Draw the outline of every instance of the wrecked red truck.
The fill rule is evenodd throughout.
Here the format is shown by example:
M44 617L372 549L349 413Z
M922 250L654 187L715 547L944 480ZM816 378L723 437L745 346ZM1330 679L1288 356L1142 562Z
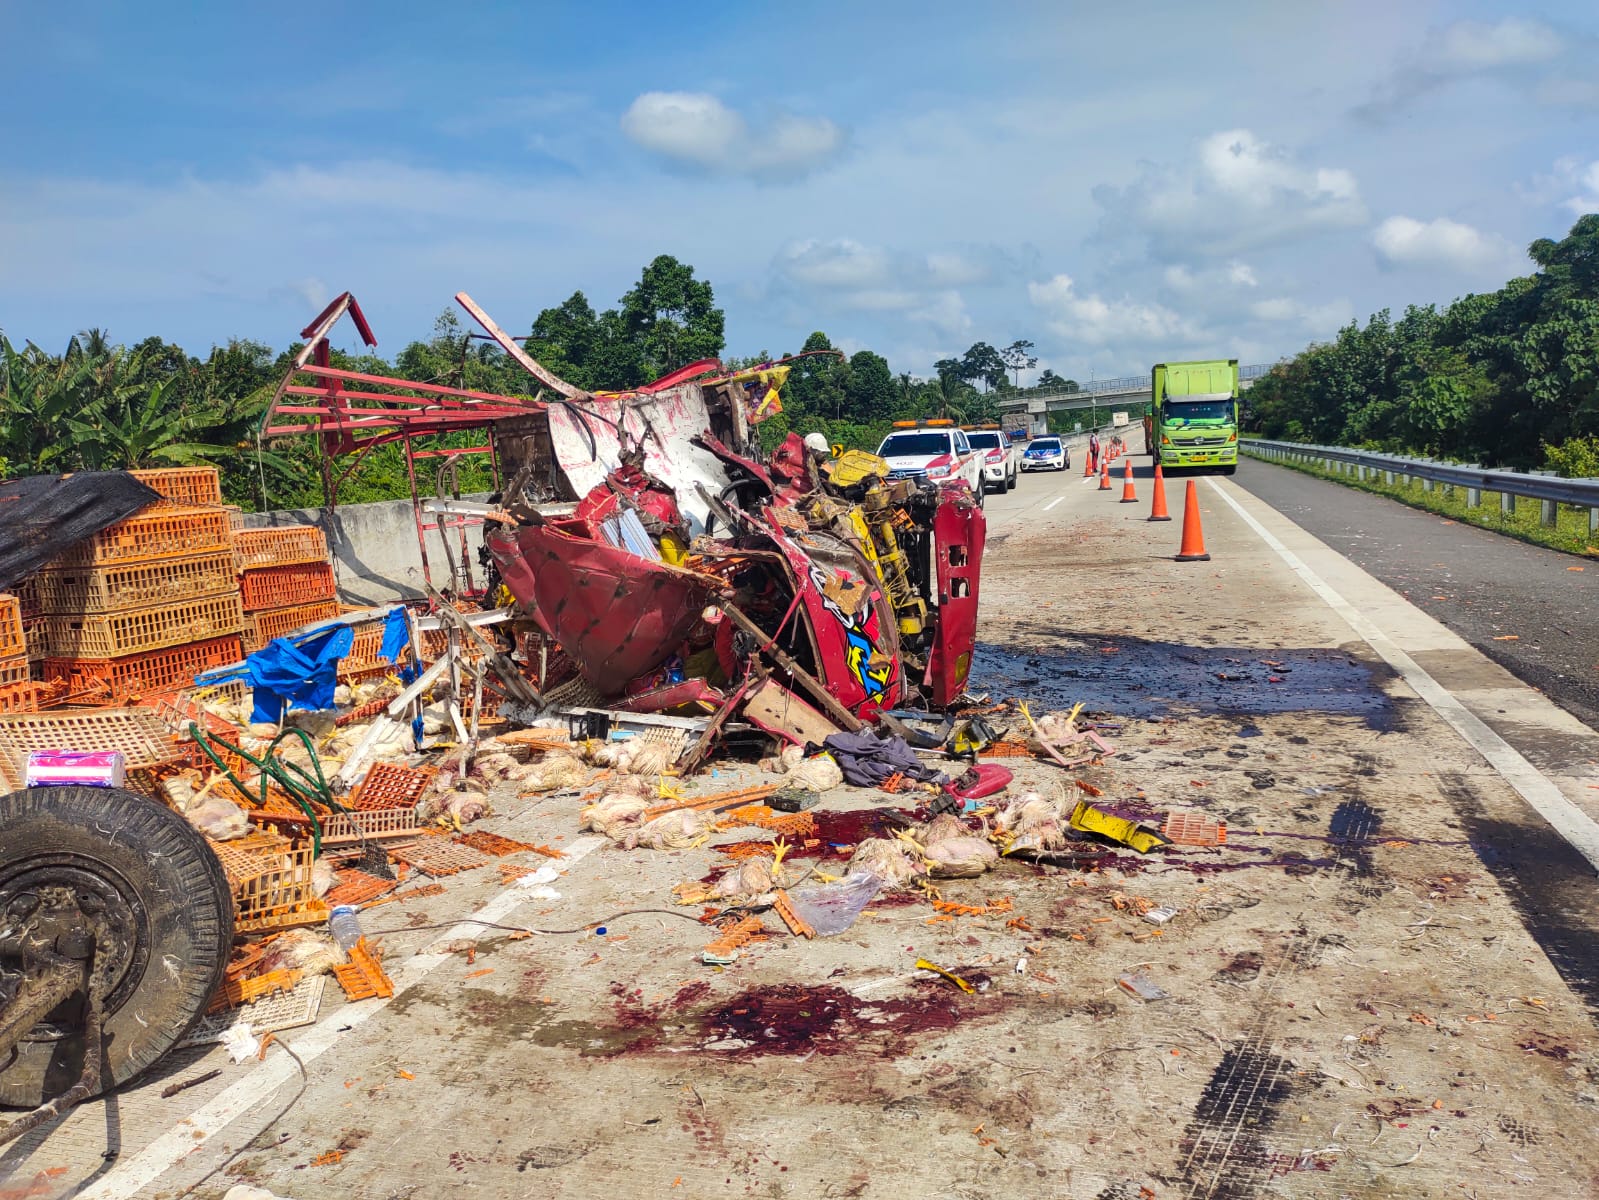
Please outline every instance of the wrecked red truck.
M457 301L530 376L531 399L356 377L312 356L331 324L347 311L370 341L353 297L341 296L306 331L312 340L281 388L265 433L316 432L329 455L357 454L382 440L411 441L469 427L487 431L501 488L486 509L438 498L436 511L485 516L484 543L492 570L484 595L493 597L502 582L519 609L519 658L549 702L726 720L733 712L790 741L805 742L811 733L856 728L901 705L947 708L963 694L971 667L986 526L978 499L963 483L891 478L884 460L863 452L819 453L794 433L763 450L760 424L782 411L781 394L791 368L786 361L731 373L716 359L697 362L633 391L589 393L550 373L462 292ZM414 400L353 388L379 382L417 394ZM468 562L465 542L451 573Z

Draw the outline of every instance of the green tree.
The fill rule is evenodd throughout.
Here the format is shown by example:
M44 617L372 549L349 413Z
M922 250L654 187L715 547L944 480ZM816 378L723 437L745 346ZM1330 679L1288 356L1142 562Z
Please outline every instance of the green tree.
M1012 372L1014 387L1020 388L1019 375L1022 370L1030 370L1037 365L1038 359L1033 353L1034 344L1031 340L1018 339L999 353L1001 359L1008 370Z
M715 305L711 283L695 279L693 268L668 255L660 255L645 268L638 284L623 296L620 308L621 326L629 342L637 347L643 372L653 379L694 361L719 355L724 347L724 312ZM628 382L628 386L649 381L642 378Z
M858 422L879 421L892 417L901 392L885 358L873 352L864 350L850 356L845 391L845 401L849 417Z
M960 378L969 383L980 384L987 390L997 387L1005 381L1007 366L999 351L986 342L977 342L966 351L961 361Z

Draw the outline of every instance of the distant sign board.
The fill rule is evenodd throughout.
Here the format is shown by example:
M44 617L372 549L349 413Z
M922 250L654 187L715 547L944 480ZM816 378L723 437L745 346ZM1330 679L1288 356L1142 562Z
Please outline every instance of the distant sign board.
M1112 426L1121 427L1129 424L1129 414L1125 411L1114 411L1112 414Z

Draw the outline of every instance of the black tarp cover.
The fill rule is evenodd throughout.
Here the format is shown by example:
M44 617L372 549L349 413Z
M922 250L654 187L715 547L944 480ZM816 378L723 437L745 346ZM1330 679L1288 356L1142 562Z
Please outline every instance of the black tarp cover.
M28 476L0 483L0 592L9 590L76 542L93 535L161 499L161 495L125 471Z

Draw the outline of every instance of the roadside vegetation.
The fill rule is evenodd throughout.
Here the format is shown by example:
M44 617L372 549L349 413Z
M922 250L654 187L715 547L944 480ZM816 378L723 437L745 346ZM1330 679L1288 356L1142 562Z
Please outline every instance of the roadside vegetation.
M1547 467L1567 476L1599 475L1599 214L1582 215L1563 240L1538 239L1527 250L1538 270L1486 295L1467 295L1444 308L1411 305L1397 321L1384 309L1363 326L1352 322L1331 341L1312 345L1256 380L1247 395L1249 429L1269 438L1414 454L1516 469Z
M71 339L59 355L0 331L0 477L73 471L206 464L221 468L225 499L248 509L314 507L325 501L312 438L288 436L258 446L255 433L283 373L303 344L294 342L280 351L256 341L232 340L201 358L155 335L131 344L115 343L104 329L88 329ZM696 278L692 267L664 254L652 261L614 307L597 312L582 291L536 315L525 343L530 352L563 377L592 391L634 388L699 359L720 356L731 369L754 366L797 351L725 357L724 317L710 282ZM931 379L893 373L884 357L870 350L813 355L795 362L784 396L785 411L762 426L765 441L772 445L790 430L825 432L831 441L873 450L895 420L945 416L963 422L997 421L999 400L1038 364L1031 341L1019 339L1001 348L978 341L959 358L940 360ZM509 395L527 395L529 376L493 344L472 337L452 309L440 314L430 339L407 344L393 359L333 351L337 368ZM396 445L370 453L338 491L342 503L389 499L410 495L404 459ZM461 488L486 491L491 485L485 463L461 462ZM1036 388L1076 392L1077 384L1045 370ZM833 352L832 340L818 330L798 349Z

